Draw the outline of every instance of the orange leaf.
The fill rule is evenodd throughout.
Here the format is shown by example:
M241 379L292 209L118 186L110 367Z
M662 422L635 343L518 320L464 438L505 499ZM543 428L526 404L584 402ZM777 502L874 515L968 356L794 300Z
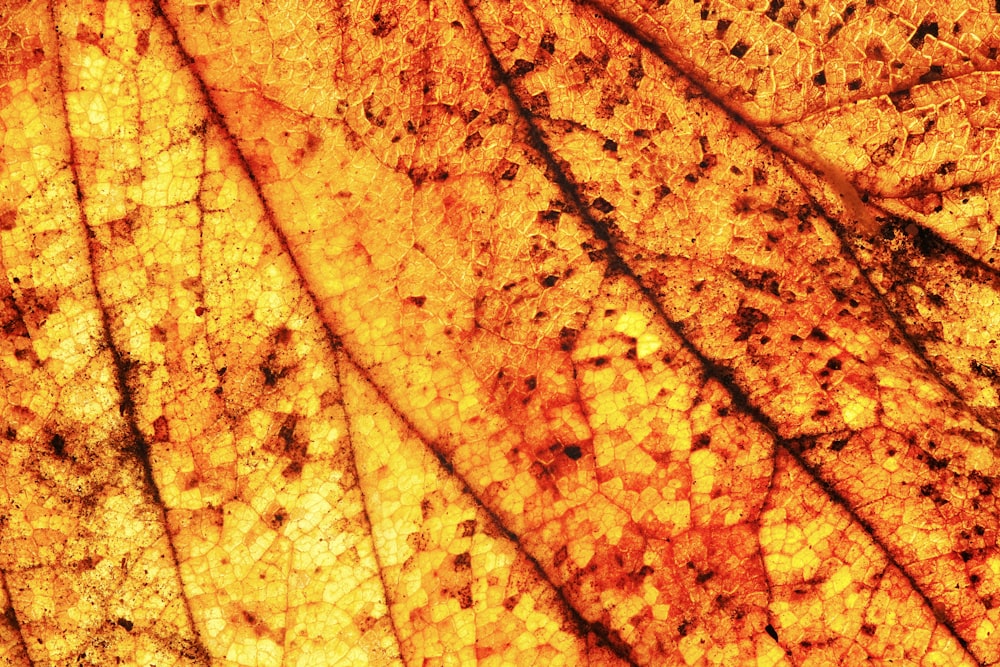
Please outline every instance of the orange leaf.
M326 7L80 1L6 8L0 90L0 295L2 299L0 529L0 656L11 664L855 664L870 660L932 664L997 664L998 513L993 493L998 423L994 193L996 15L971 8L875 5L743 8L709 3L368 2Z

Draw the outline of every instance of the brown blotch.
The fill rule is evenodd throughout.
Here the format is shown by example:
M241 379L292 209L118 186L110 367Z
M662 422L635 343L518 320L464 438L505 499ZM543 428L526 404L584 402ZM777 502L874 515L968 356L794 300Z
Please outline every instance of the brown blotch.
M494 177L498 180L504 180L509 181L514 180L519 170L519 166L518 164L502 158L494 171Z
M534 70L535 66L533 62L522 59L516 59L513 65L509 71L509 76L512 78L520 78Z
M592 206L597 210L605 214L609 213L615 209L615 208L612 204L602 197L598 197L592 202Z
M148 29L144 29L137 33L136 42L136 51L139 56L145 56L149 47L150 37L150 33Z
M560 349L566 352L572 351L575 347L576 340L579 333L578 330L567 327L563 327L559 333L560 345Z
M556 34L551 31L545 31L540 41L539 48L550 54L554 54L555 48Z
M169 441L169 426L168 421L165 416L161 415L153 422L153 442L165 442Z
M464 148L467 150L478 147L482 145L484 140L480 133L477 131L467 136L464 142Z
M60 458L65 458L66 454L66 442L64 437L59 434L54 434L50 440L49 444L56 456Z
M386 36L398 27L399 19L397 12L393 10L385 12L380 10L372 15L371 20L374 24L371 33L373 36L381 38Z
M915 49L921 48L927 36L932 36L937 38L939 34L939 27L937 22L924 20L918 27L909 40L910 45Z
M467 584L459 589L454 591L453 595L458 601L461 609L468 609L472 607L473 601L472 597L471 584Z
M767 314L755 308L747 306L740 306L733 321L738 331L738 336L733 340L737 342L748 340L758 326L769 322L770 318Z
M542 92L535 95L528 100L526 106L531 113L537 116L546 116L549 114L550 106L549 98L545 92Z
M915 108L915 104L912 100L912 96L909 90L904 90L902 91L894 92L889 94L890 101L897 110L901 112Z

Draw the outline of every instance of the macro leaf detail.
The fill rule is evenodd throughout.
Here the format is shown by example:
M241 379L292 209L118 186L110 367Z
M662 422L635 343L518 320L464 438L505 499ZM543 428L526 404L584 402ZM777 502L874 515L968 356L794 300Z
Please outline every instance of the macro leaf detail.
M298 3L78 1L5 5L0 73L0 305L1 321L0 476L0 656L6 664L857 664L867 661L948 665L1000 663L996 485L1000 397L994 197L997 25L994 8L878 3L742 8L722 3L463 1Z

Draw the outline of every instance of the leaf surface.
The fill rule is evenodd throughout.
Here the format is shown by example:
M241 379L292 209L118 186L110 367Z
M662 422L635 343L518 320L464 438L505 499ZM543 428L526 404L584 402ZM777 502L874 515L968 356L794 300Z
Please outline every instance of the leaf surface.
M854 664L867 660L930 664L997 663L997 378L990 116L994 18L972 9L917 10L886 5L748 10L726 6L439 1L284 7L231 3L80 2L7 8L0 102L3 156L0 256L3 263L4 484L0 485L3 655L9 663L360 664Z

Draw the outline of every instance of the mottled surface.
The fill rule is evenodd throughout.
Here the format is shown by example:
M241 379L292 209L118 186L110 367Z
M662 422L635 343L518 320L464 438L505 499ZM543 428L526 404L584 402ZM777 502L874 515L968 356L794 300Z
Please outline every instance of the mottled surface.
M802 4L504 2L500 0L307 4L87 2L4 6L0 63L0 375L0 606L0 659L11 664L453 665L616 664L997 664L1000 578L997 435L1000 419L994 156L998 30L995 8L888 3Z

